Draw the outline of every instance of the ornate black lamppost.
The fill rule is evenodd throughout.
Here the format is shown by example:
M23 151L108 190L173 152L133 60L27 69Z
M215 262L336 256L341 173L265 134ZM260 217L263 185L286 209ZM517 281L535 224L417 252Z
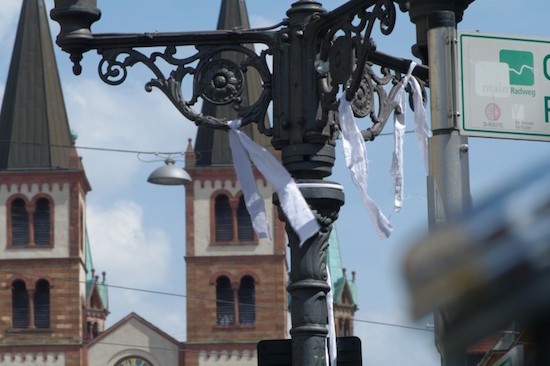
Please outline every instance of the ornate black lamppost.
M326 295L329 290L326 280L326 252L330 230L344 201L344 195L340 185L323 180L331 174L335 156L334 149L339 132L338 115L338 93L344 91L356 117L370 117L372 124L362 132L365 140L373 140L382 130L389 116L397 107L394 97L403 73L407 72L411 61L388 56L378 51L372 37L373 29L378 28L382 35L389 35L394 27L397 14L396 2L401 11L410 10L411 19L418 25L419 55L426 64L424 37L427 30L427 18L430 13L442 10L462 12L470 1L458 1L352 0L328 13L319 1L308 0L296 1L287 12L287 18L272 28L203 32L128 34L92 34L90 26L101 17L95 0L56 0L50 16L62 26L56 43L72 57L74 74L80 74L82 54L94 48L102 57L99 66L99 77L109 85L123 84L130 67L138 63L146 65L155 75L146 85L148 90L155 87L161 90L184 116L196 124L217 129L228 129L227 121L199 113L192 108L200 98L216 104L231 104L241 114L242 125L257 123L260 132L272 137L272 145L282 153L282 163L298 183L303 183L301 191L321 224L321 230L300 247L299 239L290 226L286 224L291 250L291 282L288 289L292 297L292 349L293 365L324 365L327 315L326 308ZM259 72L263 85L263 94L250 105L242 105L240 97L242 82L252 68ZM427 66L417 66L412 73L425 84L429 79ZM240 65L223 58L226 51L238 52L245 57ZM191 56L179 57L176 50L181 46L196 46L196 52ZM184 96L181 83L186 77L193 80L192 95ZM273 126L263 125L269 104L273 103ZM268 48L258 54L242 44L263 44ZM157 62L173 66L169 74L164 74ZM273 58L273 72L268 68L267 55ZM144 50L155 47L147 55Z

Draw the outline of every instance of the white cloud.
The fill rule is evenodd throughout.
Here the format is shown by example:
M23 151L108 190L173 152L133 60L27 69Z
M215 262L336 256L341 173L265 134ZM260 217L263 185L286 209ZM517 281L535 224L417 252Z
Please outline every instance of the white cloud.
M187 146L187 139L194 136L197 127L180 115L167 98L158 89L149 94L134 81L127 81L128 86L113 87L88 78L76 78L65 83L65 95L71 127L78 135L77 146L122 150L154 152L183 152ZM81 150L85 167L94 188L99 191L113 193L124 189L128 182L136 181L138 169L144 164L138 160L137 153L130 154ZM143 155L144 160L156 160L155 155Z
M88 202L87 215L87 222L94 265L97 273L106 271L109 288L109 308L110 314L107 326L111 326L131 312L135 312L176 339L181 340L185 339L185 330L186 318L185 314L184 277L174 275L180 271L174 271L175 253L167 233L163 228L153 226L145 222L143 208L134 202L121 200L107 206L99 206Z
M125 82L129 85L114 87L104 84L98 80L86 78L75 78L65 83L65 92L71 124L80 134L81 140L86 143L107 144L116 143L119 148L130 149L144 149L153 150L157 149L182 148L186 146L186 137L194 134L195 126L184 118L161 92L155 89L150 95L144 91L139 79ZM149 79L143 79L143 84Z
M113 285L146 288L154 288L166 281L169 276L167 264L171 258L171 251L170 244L167 234L160 228L153 228L144 226L142 208L135 203L127 201L119 201L108 207L97 207L89 204L87 211L87 221L89 234L93 252L94 265L98 271L107 271L108 277L113 279Z

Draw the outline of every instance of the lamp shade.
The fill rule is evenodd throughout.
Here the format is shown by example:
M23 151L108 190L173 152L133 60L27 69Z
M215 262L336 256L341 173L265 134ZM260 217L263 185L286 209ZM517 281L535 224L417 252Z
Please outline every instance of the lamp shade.
M168 159L165 161L165 165L154 170L149 176L147 180L150 183L162 185L183 185L187 184L191 182L191 178L187 172L182 168L176 167L173 160Z

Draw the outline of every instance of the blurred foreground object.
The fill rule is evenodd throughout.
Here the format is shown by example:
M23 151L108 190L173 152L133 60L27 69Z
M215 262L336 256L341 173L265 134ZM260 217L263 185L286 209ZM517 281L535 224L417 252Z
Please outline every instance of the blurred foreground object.
M405 273L411 295L413 315L417 318L439 309L448 330L442 337L443 347L451 352L463 349L491 332L504 329L515 320L534 325L534 334L545 334L534 339L538 360L545 360L545 365L550 365L550 332L539 330L549 329L550 319L550 162L545 162L515 179L478 204L461 218L450 222L413 246L405 260Z

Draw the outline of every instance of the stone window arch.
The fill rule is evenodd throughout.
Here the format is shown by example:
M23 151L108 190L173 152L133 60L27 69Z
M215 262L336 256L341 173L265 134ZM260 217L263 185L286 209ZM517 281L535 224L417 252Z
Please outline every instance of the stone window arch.
M239 322L239 323L243 325L248 325L255 324L256 319L255 304L255 282L253 276L246 275L241 278L238 293Z
M215 242L223 242L232 241L234 238L233 218L233 214L230 202L228 195L222 193L217 195L214 199L214 212Z
M211 222L211 228L212 242L220 244L237 244L244 243L249 244L257 242L257 240L242 192L236 196L232 196L229 192L222 190L212 195L211 207L213 214Z
M27 282L21 279L17 279L13 281L11 286L12 296L12 327L15 329L48 329L51 327L50 318L50 305L51 301L50 296L50 290L51 286L49 281L42 278L35 282L34 288L27 286Z
M230 279L226 276L219 276L216 281L216 319L217 325L222 326L235 325L235 306L234 295Z
M37 245L51 245L52 229L52 207L51 203L49 199L45 197L38 197L34 202L33 224L34 242Z
M254 230L252 224L251 218L248 212L244 199L244 195L240 195L238 203L236 219L237 219L237 223L238 241L254 241Z
M129 356L119 361L114 365L117 366L153 366L153 364L147 360L141 357L137 356Z
M27 245L31 242L30 238L29 215L26 202L23 198L17 197L11 201L10 207L9 222L10 234L11 240L7 240L12 246Z
M44 279L37 280L36 286L33 297L34 322L37 329L46 329L50 328L50 285L48 281Z
M28 328L30 325L30 307L29 296L26 284L23 280L18 279L13 282L11 287L12 295L12 327L15 329L19 329Z
M45 195L36 196L31 203L25 197L19 196L14 196L8 203L8 238L7 242L9 247L53 246L53 206L51 198Z

